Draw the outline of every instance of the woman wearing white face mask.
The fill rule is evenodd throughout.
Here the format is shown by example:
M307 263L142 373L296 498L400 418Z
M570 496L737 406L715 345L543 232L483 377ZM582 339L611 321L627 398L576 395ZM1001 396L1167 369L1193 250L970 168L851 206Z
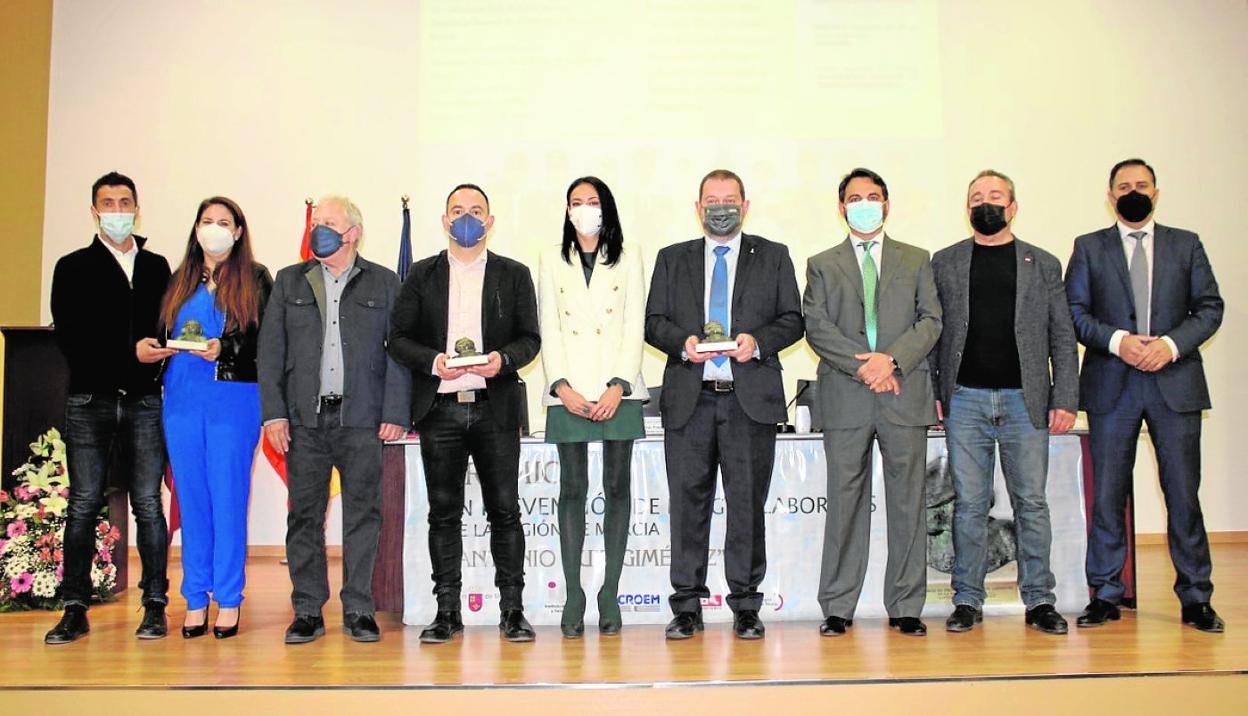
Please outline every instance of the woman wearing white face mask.
M562 246L541 258L539 297L543 363L546 375L546 442L558 444L561 471L558 515L562 563L568 593L560 625L565 638L581 637L586 599L580 580L588 482L588 442L603 441L604 540L606 557L606 577L597 597L600 633L617 634L622 626L617 594L629 526L631 453L634 440L644 435L641 405L649 397L640 373L644 336L645 295L642 260L635 246L625 249L616 204L608 187L596 177L582 177L568 187Z
M162 304L161 322L168 336L182 336L189 322L198 322L208 349L178 352L169 359L164 375L164 429L182 522L183 595L188 603L182 634L186 639L206 635L210 595L220 606L213 632L218 639L237 635L245 575L246 527L252 460L261 425L255 358L261 315L273 282L266 268L254 261L246 219L236 203L224 197L211 197L200 204L181 265L174 273Z

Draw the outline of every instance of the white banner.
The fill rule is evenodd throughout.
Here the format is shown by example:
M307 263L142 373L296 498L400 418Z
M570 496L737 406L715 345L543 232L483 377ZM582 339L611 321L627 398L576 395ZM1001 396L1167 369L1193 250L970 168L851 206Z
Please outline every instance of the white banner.
M826 505L826 472L823 445L819 436L780 436L767 511L768 574L762 584L764 620L821 620L823 616L816 600ZM647 439L635 443L632 467L632 521L619 598L625 624L663 624L671 617L668 609L670 549L668 504L662 440ZM559 465L555 446L526 440L522 447L520 478L521 519L525 535L525 611L532 624L557 625L565 596L559 551L557 515ZM1084 569L1086 528L1082 481L1082 452L1078 435L1052 437L1047 494L1053 523L1052 567L1057 579L1058 609L1076 613L1088 601ZM435 611L429 558L426 488L418 443L406 447L407 498L404 555L404 623L415 625L429 623ZM469 466L463 523L463 617L466 624L496 624L499 616L487 522L474 467ZM943 615L951 611L948 566L951 555L952 484L948 477L943 436L928 440L929 593L925 615ZM1011 510L998 465L991 530L990 566L1001 565L988 575L986 613L1022 613L1017 591ZM589 500L582 577L588 603L586 624L597 623L595 596L605 571L602 535L601 444L591 444ZM883 574L887 551L881 464L877 451L874 462L870 564L856 617L883 617ZM722 488L715 503L707 584L712 595L703 605L706 621L730 621L722 556L725 522Z

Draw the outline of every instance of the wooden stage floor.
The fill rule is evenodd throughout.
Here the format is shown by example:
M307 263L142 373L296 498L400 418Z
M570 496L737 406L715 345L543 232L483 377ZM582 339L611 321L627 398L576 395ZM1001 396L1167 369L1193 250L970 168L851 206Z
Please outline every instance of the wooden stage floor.
M273 557L252 557L240 637L229 640L183 640L178 633L183 611L179 599L171 612L171 637L143 643L132 636L140 616L137 589L130 588L118 601L91 609L92 634L75 645L45 647L41 637L57 618L47 612L0 614L0 691L49 691L67 688L134 689L417 689L557 686L643 686L894 684L963 681L1028 681L1038 679L1165 675L1226 675L1242 687L1248 680L1248 604L1239 596L1248 591L1248 544L1214 544L1216 605L1230 626L1224 635L1207 635L1179 625L1177 602L1169 586L1173 576L1164 546L1143 546L1139 557L1141 610L1125 612L1123 620L1095 630L1074 630L1060 638L1025 629L1021 616L990 618L971 634L946 634L942 619L930 619L927 639L906 638L888 630L882 620L860 620L845 638L822 638L814 623L769 623L767 638L753 643L733 639L729 625L710 625L702 636L685 642L666 642L659 626L627 627L619 638L598 637L592 628L582 641L564 641L555 627L538 628L538 640L526 646L502 642L493 626L469 628L462 640L439 646L420 645L417 627L404 627L395 615L381 615L382 641L376 644L355 644L342 635L336 599L327 606L328 634L311 645L285 646L281 637L290 617L286 569ZM180 571L171 569L171 577L177 585Z

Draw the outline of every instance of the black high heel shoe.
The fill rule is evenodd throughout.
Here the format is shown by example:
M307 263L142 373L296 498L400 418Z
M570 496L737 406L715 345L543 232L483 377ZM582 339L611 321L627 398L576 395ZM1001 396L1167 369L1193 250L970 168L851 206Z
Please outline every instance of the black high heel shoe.
M241 605L237 608L238 612L237 619L234 625L229 627L219 627L214 624L213 631L215 639L226 639L236 636L239 632L239 627L241 623Z
M208 627L208 612L206 608L204 610L204 622L194 627L188 627L184 624L181 630L181 634L184 639L191 639L201 637L207 633Z

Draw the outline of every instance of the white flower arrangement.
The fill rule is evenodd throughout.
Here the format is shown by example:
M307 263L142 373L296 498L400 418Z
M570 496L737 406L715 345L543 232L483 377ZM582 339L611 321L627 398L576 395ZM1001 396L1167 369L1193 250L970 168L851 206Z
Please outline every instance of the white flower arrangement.
M70 481L65 458L65 445L56 429L52 429L30 445L32 458L13 472L20 482L10 493L0 490L0 611L60 608L60 589L63 573L63 542ZM116 580L116 567L112 564L111 549L119 538L119 531L102 516L97 521L95 532L95 554L91 569L91 581L95 599L110 600Z

